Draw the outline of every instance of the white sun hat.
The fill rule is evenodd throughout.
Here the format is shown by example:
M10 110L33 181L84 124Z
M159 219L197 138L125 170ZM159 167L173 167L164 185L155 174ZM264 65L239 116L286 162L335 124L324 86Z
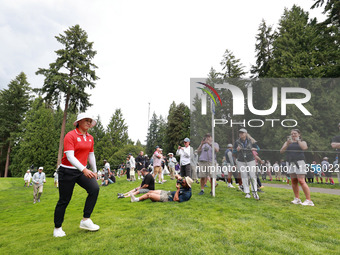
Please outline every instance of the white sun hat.
M77 126L77 123L81 120L87 118L88 118L92 119L91 128L95 126L96 125L96 121L93 117L93 116L87 113L80 113L79 115L78 113L77 120L72 124L75 126Z

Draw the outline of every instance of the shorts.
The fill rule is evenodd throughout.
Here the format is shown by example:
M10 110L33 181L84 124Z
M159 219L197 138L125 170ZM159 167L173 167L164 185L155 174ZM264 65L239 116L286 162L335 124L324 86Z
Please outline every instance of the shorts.
M169 201L169 197L171 197L172 199L171 192L172 191L165 191L161 190L160 197L160 202L167 202Z
M208 178L206 177L216 178L216 167L213 166L211 162L204 161L200 161L199 164L200 165L196 167L197 171L197 174L199 178Z
M295 163L291 162L289 162L288 173L289 174L305 175L307 174L307 170L306 165L304 160L299 160L297 161L298 167L297 167Z
M325 177L330 178L332 177L332 172L329 171L331 170L327 170L325 173L324 171Z
M151 190L147 189L140 189L139 192L141 194L147 193Z
M238 171L236 166L231 166L230 162L229 164L228 162L225 167L224 165L222 168L222 170L224 174L229 173L240 172Z
M154 168L153 173L156 174L161 174L162 172L162 167L160 166L154 166Z
M108 180L108 173L105 173L104 178L104 180Z
M135 168L130 168L130 176L135 176Z

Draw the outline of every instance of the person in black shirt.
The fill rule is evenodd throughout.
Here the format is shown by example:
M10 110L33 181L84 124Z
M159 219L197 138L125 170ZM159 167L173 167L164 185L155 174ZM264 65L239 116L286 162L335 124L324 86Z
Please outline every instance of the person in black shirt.
M150 174L146 168L142 168L141 172L144 178L140 186L124 194L122 193L118 193L118 198L123 198L130 197L130 193L132 193L134 195L147 193L151 190L155 190L155 182L153 177L152 174Z
M302 139L300 130L296 129L293 129L290 136L288 136L286 141L281 148L280 153L286 152L288 165L288 173L290 175L292 182L292 187L295 197L291 203L296 204L301 204L307 206L314 206L314 204L311 200L309 188L305 181L305 176L307 172L304 153L303 151L308 149L307 143L304 141ZM299 197L299 182L301 186L306 197L306 201L302 203Z
M154 202L170 202L174 201L179 202L184 202L190 200L190 199L192 195L191 189L191 185L193 181L190 177L186 176L187 177L182 177L178 175L174 176L176 177L177 181L176 185L177 191L170 191L158 190L150 191L142 196L138 198L135 197L132 192L130 194L131 198L131 202L137 202L149 199Z
M141 179L141 171L143 168L147 168L145 166L145 159L144 152L142 151L140 151L140 153L136 158L136 170L137 168L138 179Z

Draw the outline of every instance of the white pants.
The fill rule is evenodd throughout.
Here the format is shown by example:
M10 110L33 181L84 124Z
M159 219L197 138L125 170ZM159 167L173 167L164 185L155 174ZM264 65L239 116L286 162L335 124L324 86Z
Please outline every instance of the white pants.
M255 160L248 162L243 162L237 161L237 168L241 173L242 183L244 190L245 193L250 193L249 184L249 180L252 184L252 191L255 192L257 191L257 180L256 173L257 169L256 167ZM250 175L250 180L249 178Z

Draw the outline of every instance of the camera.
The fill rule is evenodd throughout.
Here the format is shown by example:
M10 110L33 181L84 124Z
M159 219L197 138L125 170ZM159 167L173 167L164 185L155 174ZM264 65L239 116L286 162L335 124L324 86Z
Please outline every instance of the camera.
M183 179L179 179L177 180L177 184L178 184L182 185L183 183Z

